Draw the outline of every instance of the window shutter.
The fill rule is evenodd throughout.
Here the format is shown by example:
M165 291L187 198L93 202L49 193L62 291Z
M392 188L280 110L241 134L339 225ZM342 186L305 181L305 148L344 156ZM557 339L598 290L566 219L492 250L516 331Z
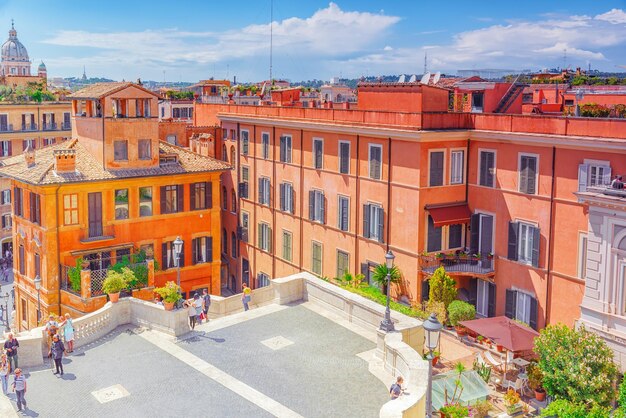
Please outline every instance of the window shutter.
M530 327L536 330L537 330L538 320L538 302L536 298L531 298L530 309L529 323Z
M196 210L197 206L196 205L196 189L198 185L197 183L193 183L191 184L190 185L190 210Z
M282 136L280 138L280 160L281 162L285 162L286 154L286 149L285 138L286 137Z
M205 207L208 209L212 208L212 182L206 182L205 189Z
M271 180L267 179L265 181L265 202L267 205L271 205L271 195L270 191L271 187L270 181Z
M177 188L177 212L183 212L184 210L184 185L178 185Z
M271 227L269 227L266 229L268 233L267 240L267 251L271 253L272 251L273 236Z
M585 192L587 187L588 181L588 176L589 166L586 164L580 164L578 170L578 191L581 192Z
M213 238L211 237L206 237L206 249L207 255L206 253L206 258L208 262L213 262Z
M320 216L320 220L322 224L326 224L325 211L326 203L326 199L323 193L320 192L319 194Z
M309 190L309 220L314 220L315 210L315 192L311 190L310 192Z
M516 222L509 222L508 243L508 259L511 260L517 261L518 257L518 247L517 249L518 241L518 236L519 224Z
M533 240L532 255L532 265L535 267L539 267L540 245L540 229L533 226L532 231Z
M290 190L290 192L288 198L291 206L290 207L290 213L295 213L295 195L292 185L289 190Z
M167 244L168 243L164 242L162 244L162 267L163 269L167 269L169 267L167 261Z
M346 174L349 172L349 146L347 143L343 143L341 144L340 145L340 172Z
M365 283L369 283L369 267L367 263L361 263L360 266L360 272L363 276L363 280Z
M197 239L192 239L192 264L197 264L198 260L198 256L197 252L198 242L199 238L195 238Z
M258 196L259 202L260 204L264 204L264 197L263 188L264 190L263 183L263 179L259 179L258 186Z
M184 267L185 265L185 256L184 249L185 251L184 241L183 244L181 246L181 252L179 258L179 265L180 267Z
M349 209L348 204L349 203L348 199L343 199L342 202L342 217L341 215L342 230L347 231L349 228L349 224L348 226L349 221L348 214Z
M443 152L432 152L430 155L430 181L429 186L439 186L443 185Z
M480 155L480 167L479 184L484 186L485 184L486 186L486 179L487 165L486 152L481 152Z
M517 296L517 291L512 290L510 289L506 289L505 315L507 317L511 319L515 319L516 302Z
M262 249L263 248L262 231L262 224L258 224L258 247Z
M494 153L488 151L486 161L487 161L487 165L486 176L487 184L490 188L495 186L494 177L494 157L495 157Z
M478 251L480 232L480 214L472 214L470 218L470 253L475 255Z
M495 314L496 294L496 285L493 283L489 282L488 285L488 317L493 317L497 314Z
M370 205L368 204L364 204L363 207L363 235L366 239L370 237L369 231L370 226L370 208L369 210Z
M477 303L478 283L477 278L472 277L471 279L470 277L468 284L469 282L468 292L469 294L468 298L468 302L475 306L477 305Z
M610 185L611 181L611 167L609 166L604 166L603 168L602 183L605 187L606 186Z
M281 211L285 211L285 185L286 184L282 183L279 185L280 201L280 209Z
M430 288L429 280L423 280L421 284L421 293L422 291L421 297L421 301L424 302L429 300L429 296Z
M12 141L9 140L8 143L8 155L11 156L12 156Z
M382 207L380 207L376 209L378 212L378 220L379 220L377 228L378 236L378 241L382 243L385 241L384 238L384 211Z
M526 193L531 194L535 194L536 192L535 187L536 183L537 159L533 157L529 157L527 164L527 186Z
M529 181L528 176L528 166L529 158L526 156L521 156L520 162L519 183L519 191L523 193L529 193L528 188Z
M6 228L6 217L4 216L2 216L2 228Z

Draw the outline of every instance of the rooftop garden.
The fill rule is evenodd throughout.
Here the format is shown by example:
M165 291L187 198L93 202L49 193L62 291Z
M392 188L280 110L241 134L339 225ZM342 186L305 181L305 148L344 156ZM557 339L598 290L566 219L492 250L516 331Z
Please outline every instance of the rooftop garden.
M20 86L13 88L9 86L0 85L0 102L20 103L33 102L54 101L58 99L56 95L46 90L46 85L42 82L30 82L25 86Z

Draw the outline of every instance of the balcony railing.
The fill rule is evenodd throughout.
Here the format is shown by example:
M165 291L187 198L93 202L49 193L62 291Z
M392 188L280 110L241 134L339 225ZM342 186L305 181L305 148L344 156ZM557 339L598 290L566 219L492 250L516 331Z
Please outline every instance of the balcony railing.
M57 125L56 122L49 122L47 123L43 123L42 126L42 130L47 131L55 130L57 129Z
M71 130L71 123L67 122L65 122L61 124L61 128L59 129L64 130Z
M451 253L443 253L429 254L420 256L420 267L421 271L427 274L432 274L437 268L442 267L449 273L453 274L470 275L491 275L495 273L493 255L487 253L471 255L459 251Z
M13 125L11 124L0 124L0 132L13 132Z
M81 236L80 241L84 243L102 240L106 240L115 238L115 231L113 225L93 225L92 227L81 229Z
M37 131L37 124L22 124L22 131Z

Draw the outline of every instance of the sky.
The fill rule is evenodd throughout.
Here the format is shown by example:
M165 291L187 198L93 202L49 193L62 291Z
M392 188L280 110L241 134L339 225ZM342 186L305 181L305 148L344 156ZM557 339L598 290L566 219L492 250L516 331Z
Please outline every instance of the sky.
M105 77L117 80L195 81L212 77L234 79L244 82L266 80L270 73L270 21L273 33L272 76L296 81L337 77L354 78L387 74L419 74L423 73L425 53L429 71L454 75L457 70L490 68L534 71L557 67L589 67L605 71L626 71L626 47L626 1L528 0L524 2L462 1L347 0L319 1L273 0L273 21L271 0L188 0L182 1L90 0L0 0L0 29L9 30L13 17L19 39L27 48L35 70L40 61L45 61L49 77L81 76L84 67L88 77Z

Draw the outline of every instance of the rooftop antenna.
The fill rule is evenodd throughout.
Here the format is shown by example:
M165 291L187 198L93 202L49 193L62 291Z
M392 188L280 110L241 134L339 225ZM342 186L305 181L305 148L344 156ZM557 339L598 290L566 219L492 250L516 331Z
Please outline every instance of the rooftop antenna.
M421 84L428 84L428 83L430 79L431 74L428 72L426 72L422 77L420 81Z
M564 48L563 53L563 69L567 69L567 48Z
M441 77L441 72L437 71L433 79L433 84L437 84L439 81Z
M424 69L423 74L424 74L428 73L427 64L427 50L425 50L424 57Z
M272 78L273 56L273 0L271 0L270 15L270 52L269 73L269 79L270 83L272 82Z
M405 83L405 75L403 74L399 77L398 82L399 83Z
M414 74L410 76L409 82L412 83L416 82L416 75Z

